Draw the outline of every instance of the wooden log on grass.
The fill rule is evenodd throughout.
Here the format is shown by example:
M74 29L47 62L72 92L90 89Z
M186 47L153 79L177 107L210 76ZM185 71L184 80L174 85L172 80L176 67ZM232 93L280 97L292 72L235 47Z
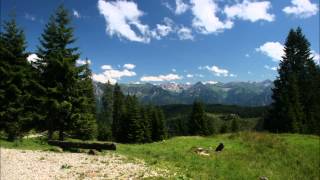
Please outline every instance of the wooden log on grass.
M49 145L58 146L64 149L76 148L87 149L95 149L100 151L103 150L116 150L116 144L114 143L103 143L85 142L79 142L63 141L53 140L49 140L48 143Z

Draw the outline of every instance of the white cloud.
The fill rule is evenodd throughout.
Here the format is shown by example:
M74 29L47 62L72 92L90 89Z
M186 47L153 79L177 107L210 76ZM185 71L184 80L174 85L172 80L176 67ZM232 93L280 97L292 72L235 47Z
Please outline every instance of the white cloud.
M246 55L245 53L245 57L249 58L250 56L251 55L247 53Z
M77 18L81 18L81 16L79 12L77 10L73 9L73 16Z
M189 5L183 2L183 0L176 0L176 5L175 14L179 15L184 13L185 12L189 9Z
M274 21L276 15L268 13L268 11L271 7L271 3L268 1L253 2L246 0L245 0L241 3L238 3L234 5L230 6L226 6L224 9L224 13L228 16L226 17L233 19L238 18L244 20L248 20L252 22L257 22L255 21L261 20L270 21L268 22Z
M229 20L222 22L216 14L219 10L219 8L217 4L212 0L191 0L192 7L191 8L194 17L192 21L192 26L204 34L215 33L221 32L225 29L231 29L233 26L233 22Z
M133 64L125 64L124 63L123 68L128 69L130 70L135 68L137 66Z
M194 36L192 34L192 30L186 27L181 27L177 32L178 38L181 40L193 40L194 38Z
M35 21L36 19L36 17L35 16L28 13L25 13L25 17L24 15L25 19L32 21Z
M225 69L220 68L217 66L214 65L210 67L210 66L199 67L201 68L199 69L206 69L210 71L216 76L220 77L221 76L225 77L230 76L231 76L232 78L233 74L229 74L229 71Z
M299 18L307 18L317 14L318 10L318 5L315 3L311 3L310 0L291 0L291 6L286 6L288 7L283 8L283 12L287 13L285 14L293 15Z
M284 55L284 46L279 42L266 42L258 48L256 48L256 51L261 52L261 53L266 55L270 57L275 61L279 61L282 60L282 56Z
M159 40L163 37L167 36L168 35L172 32L174 31L174 24L173 20L167 17L165 17L163 21L164 21L164 24L157 24L155 29L150 32L154 38L158 39Z
M115 83L123 77L131 77L136 76L136 73L133 71L129 69L123 69L121 70L117 69L113 69L112 66L108 65L104 65L100 67L104 70L102 73L98 74L93 73L93 75L92 77L94 81L96 81L104 83L108 82L108 81L113 84Z
M108 70L113 69L111 65L103 65L102 67L101 65L101 69L106 70Z
M140 79L140 81L154 82L169 81L177 80L182 79L182 76L180 76L176 74L171 74L171 73L166 75L150 76L142 76Z
M136 3L132 1L120 1L122 0L114 1L110 1L106 2L105 0L98 0L98 6L99 12L104 16L106 23L106 29L107 33L111 36L116 35L121 38L122 37L127 39L127 40L139 42L143 42L147 43L150 42L149 32L149 26L141 23L139 18L143 16L145 13L138 9L138 7ZM137 33L133 30L136 29Z
M87 59L82 60L80 59L79 58L76 62L77 65L85 65L86 63L91 64L91 60Z
M187 74L186 77L191 78L193 78L195 76L191 74Z
M36 55L38 54L31 54L27 57L27 61L30 63L38 61L40 58Z
M320 54L316 52L313 50L312 49L311 53L313 57L313 61L314 60L316 64L320 64Z
M174 72L178 71L174 68L170 71Z
M270 67L272 66L265 65L264 68L270 70L276 71L277 69L277 67Z

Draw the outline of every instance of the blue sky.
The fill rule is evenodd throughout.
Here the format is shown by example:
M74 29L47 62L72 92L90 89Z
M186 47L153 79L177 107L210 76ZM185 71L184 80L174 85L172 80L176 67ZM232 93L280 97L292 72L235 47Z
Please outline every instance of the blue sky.
M133 1L75 0L1 0L1 19L7 19L10 13L15 12L18 24L25 30L28 44L28 51L32 53L36 51L40 35L49 17L62 2L69 11L73 19L72 24L75 29L76 42L74 45L80 47L81 59L90 58L94 80L104 82L108 80L112 82L131 83L143 83L147 82L156 83L168 82L187 83L203 82L258 81L275 78L277 74L276 70L282 53L282 48L289 29L300 26L310 42L316 60L319 61L319 1L313 0L288 0L274 1L234 0L137 0ZM35 58L34 54L30 59Z

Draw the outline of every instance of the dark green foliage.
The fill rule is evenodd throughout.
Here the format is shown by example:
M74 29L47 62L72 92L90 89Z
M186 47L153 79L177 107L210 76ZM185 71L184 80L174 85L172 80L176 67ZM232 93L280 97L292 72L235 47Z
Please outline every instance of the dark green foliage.
M195 101L193 104L192 112L191 112L189 124L189 131L191 135L209 135L209 132L207 119L205 113L204 107L202 103L200 102Z
M166 132L164 120L164 115L161 109L159 108L153 107L149 107L149 112L151 124L151 137L153 141L158 141L162 140L166 138Z
M45 95L48 107L46 114L48 115L46 119L49 132L49 140L54 130L59 130L59 140L64 140L63 132L70 129L71 130L74 123L75 117L80 117L79 121L88 116L83 116L79 114L83 102L78 101L87 101L80 98L84 95L83 88L78 85L81 80L79 76L80 70L75 66L76 62L80 55L76 52L77 48L71 48L70 46L75 40L73 36L73 28L69 26L71 21L70 16L63 6L60 6L54 15L50 19L45 28L40 40L40 46L38 50L38 55L41 60L36 64L40 71L42 79L41 80L42 85L46 88L46 93ZM68 109L63 111L59 110L64 104L69 104Z
M127 129L127 136L126 140L127 142L140 143L144 142L144 135L142 123L143 122L141 117L140 110L140 109L137 98L134 96L127 96L126 101L126 113L125 117L126 117L123 121L123 123L126 123Z
M311 56L310 48L310 44L303 34L300 28L295 29L297 30L290 30L285 45L285 54L280 64L279 76L274 83L275 87L273 90L273 102L270 108L268 115L265 120L265 128L273 132L284 132L307 133L317 133L320 128L320 101L319 97L320 83L319 79L320 73L319 66L315 64Z
M124 98L125 98L122 92L121 91L120 86L117 84L115 84L113 91L113 95L112 122L112 132L113 136L116 141L124 141L126 140L125 135L126 137L127 124L125 123L126 119L125 114L125 105Z
M33 123L41 117L31 112L36 111L36 107L33 106L37 99L34 95L34 93L38 88L37 84L32 80L36 77L33 71L33 67L28 63L26 59L28 55L25 51L26 47L24 32L16 24L15 20L13 18L12 20L5 22L3 27L4 31L0 35L0 111L0 129L3 129L7 132L9 140L13 140L22 136L26 132L30 130Z
M240 129L239 119L233 119L231 123L231 131L234 132L238 132Z

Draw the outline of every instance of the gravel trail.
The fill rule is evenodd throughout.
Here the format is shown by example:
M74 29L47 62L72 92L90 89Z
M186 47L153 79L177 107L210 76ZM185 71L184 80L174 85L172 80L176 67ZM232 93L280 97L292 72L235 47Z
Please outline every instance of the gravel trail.
M165 176L166 172L165 170L155 170L148 167L142 162L128 162L124 156L121 156L114 153L108 153L105 155L89 155L82 153L70 153L66 152L62 153L39 151L8 149L1 148L0 151L1 158L0 177L1 180L29 180L74 179L141 179L145 177Z

